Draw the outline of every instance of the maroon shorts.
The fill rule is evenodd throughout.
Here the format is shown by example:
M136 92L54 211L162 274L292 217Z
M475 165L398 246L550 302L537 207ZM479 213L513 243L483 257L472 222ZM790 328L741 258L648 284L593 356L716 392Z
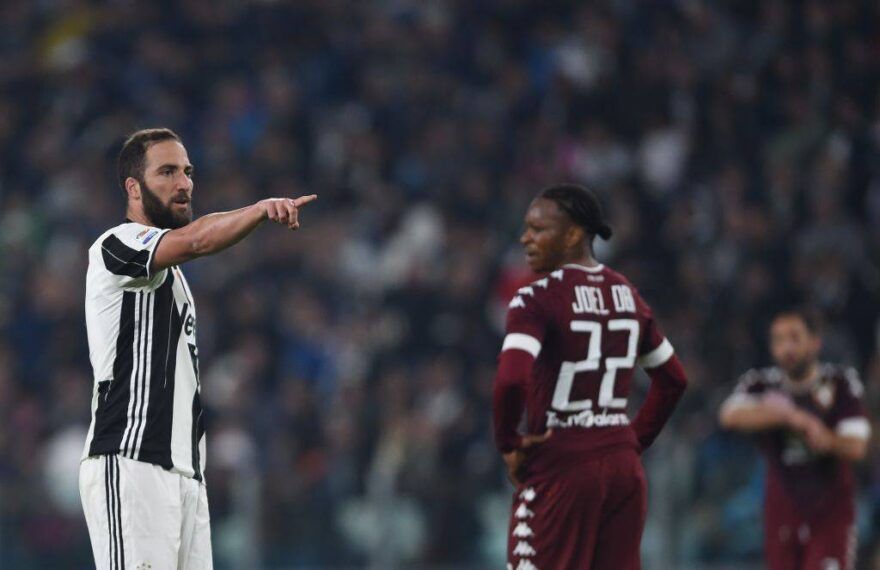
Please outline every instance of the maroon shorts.
M591 460L571 462L568 466L543 472L538 465L531 465L525 483L514 493L508 540L508 570L638 570L640 566L639 548L646 515L646 479L638 454L630 448L620 448Z
M769 570L848 570L854 567L857 543L854 507L847 500L814 516L804 517L797 514L794 509L773 498L769 493L765 509L765 545L766 557Z

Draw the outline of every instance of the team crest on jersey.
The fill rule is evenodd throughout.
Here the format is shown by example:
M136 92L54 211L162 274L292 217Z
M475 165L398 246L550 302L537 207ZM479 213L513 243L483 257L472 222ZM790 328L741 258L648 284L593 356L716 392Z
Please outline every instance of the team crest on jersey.
M814 394L814 400L822 407L826 409L831 407L834 401L834 397L835 393L833 385L826 383L817 388Z

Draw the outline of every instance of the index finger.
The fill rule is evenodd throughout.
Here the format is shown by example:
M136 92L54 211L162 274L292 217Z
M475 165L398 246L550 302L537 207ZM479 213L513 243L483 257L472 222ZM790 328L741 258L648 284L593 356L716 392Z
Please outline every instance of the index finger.
M313 195L304 196L297 198L293 200L293 205L298 208L313 201L317 199L317 194L311 194Z

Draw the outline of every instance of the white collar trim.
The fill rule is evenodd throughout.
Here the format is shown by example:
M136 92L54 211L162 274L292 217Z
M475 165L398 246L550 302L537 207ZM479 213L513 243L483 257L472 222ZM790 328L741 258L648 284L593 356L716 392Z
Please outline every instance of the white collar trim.
M584 266L579 264L570 263L563 266L566 268L578 269L590 273L596 273L601 272L605 268L604 264L599 264L595 266L591 267Z

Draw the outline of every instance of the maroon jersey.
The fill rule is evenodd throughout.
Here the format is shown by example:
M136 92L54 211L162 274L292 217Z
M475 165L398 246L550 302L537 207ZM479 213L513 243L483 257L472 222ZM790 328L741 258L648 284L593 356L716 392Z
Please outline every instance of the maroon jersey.
M524 392L528 433L538 434L551 427L555 434L543 447L547 451L556 450L579 453L603 450L618 446L640 447L627 414L627 401L636 364L649 368L661 366L673 356L673 348L657 327L651 310L631 283L622 275L602 265L591 268L569 264L519 290L510 303L507 321L507 334L501 351L522 350L536 358ZM513 447L510 415L496 414L496 437L502 451Z
M813 452L798 434L789 429L780 428L761 432L757 437L768 462L767 489L768 507L777 508L807 520L815 514L826 513L839 508L852 511L855 489L852 469L850 464L831 455L819 455ZM863 388L856 371L852 368L821 363L817 380L809 385L799 385L790 381L782 370L776 367L752 370L742 376L733 395L726 401L725 406L747 406L765 395L775 392L790 398L796 406L815 415L837 434L853 437L869 438L870 428L861 399Z

